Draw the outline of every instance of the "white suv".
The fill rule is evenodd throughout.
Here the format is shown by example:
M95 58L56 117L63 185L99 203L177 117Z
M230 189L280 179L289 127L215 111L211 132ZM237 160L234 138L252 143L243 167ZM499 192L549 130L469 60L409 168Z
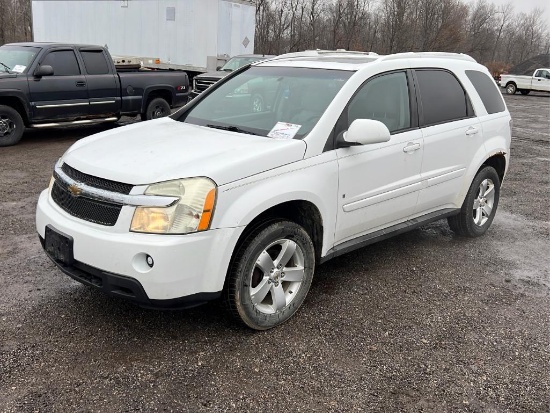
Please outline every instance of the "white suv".
M235 317L253 329L266 329L279 325L295 313L306 297L317 265L346 252L445 217L454 233L474 237L485 233L495 216L502 181L508 168L511 137L511 119L501 95L487 69L466 55L435 53L409 53L384 56L339 52L305 52L284 56L239 69L170 117L103 132L76 142L57 162L50 187L40 195L35 222L46 253L64 273L83 283L147 307L185 307L222 297ZM260 93L265 104L260 112L251 102Z

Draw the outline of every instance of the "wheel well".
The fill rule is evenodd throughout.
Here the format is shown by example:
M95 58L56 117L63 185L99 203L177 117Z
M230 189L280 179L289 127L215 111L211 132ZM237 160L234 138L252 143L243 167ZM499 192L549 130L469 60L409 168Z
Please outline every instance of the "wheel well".
M29 120L27 114L27 113L21 100L15 97L7 97L3 96L1 97L0 98L0 105L8 106L14 109L20 114L26 126L29 124Z
M147 97L147 101L145 107L146 108L149 103L154 99L158 97L162 98L165 100L172 106L172 95L170 91L166 90L154 90L149 93Z
M279 219L285 219L296 223L304 228L312 240L314 246L316 258L316 262L319 262L322 248L323 236L323 226L321 214L316 206L310 202L302 200L296 200L287 202L274 206L263 212L251 221L239 238L234 252L238 250L244 241L251 232L256 230L260 227L265 226L270 222Z
M505 157L503 153L498 153L500 154L496 154L489 158L483 163L482 167L485 166L489 166L493 167L496 171L498 175L501 182L503 181L506 165L506 161Z
M517 89L517 86L515 82L513 81L508 81L506 84L507 87L508 85L513 84Z

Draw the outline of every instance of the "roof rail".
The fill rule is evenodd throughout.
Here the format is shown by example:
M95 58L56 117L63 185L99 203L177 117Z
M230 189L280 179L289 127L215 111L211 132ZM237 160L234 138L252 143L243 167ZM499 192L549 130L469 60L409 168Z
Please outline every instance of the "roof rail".
M400 59L423 58L442 58L462 60L474 62L478 63L475 59L468 55L461 53L437 52L406 52L404 53L399 53L383 56L381 56L379 60L381 61L396 60Z
M270 60L268 61L287 59L306 57L333 56L372 56L378 56L378 54L373 52L349 51L344 49L330 50L325 50L317 49L315 50L308 50L299 52L295 52L283 54L267 60Z

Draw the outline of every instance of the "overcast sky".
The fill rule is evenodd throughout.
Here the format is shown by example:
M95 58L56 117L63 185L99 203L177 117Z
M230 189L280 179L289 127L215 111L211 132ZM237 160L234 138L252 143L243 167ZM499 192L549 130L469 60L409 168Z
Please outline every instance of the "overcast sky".
M550 1L546 0L487 0L498 6L504 5L510 2L513 4L515 13L523 12L527 13L531 12L534 8L544 9L543 16L548 28L550 29ZM471 3L475 3L476 0L466 0Z

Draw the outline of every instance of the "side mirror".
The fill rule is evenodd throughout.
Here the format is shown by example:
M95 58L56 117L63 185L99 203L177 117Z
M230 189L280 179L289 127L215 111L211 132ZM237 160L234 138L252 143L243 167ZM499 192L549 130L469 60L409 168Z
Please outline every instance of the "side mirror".
M53 67L49 65L41 65L35 70L34 75L35 77L52 76L54 73Z
M222 67L223 66L217 66L216 69L216 71L220 71Z
M390 132L386 125L379 121L368 119L355 119L352 123L347 131L343 135L343 146L364 145L386 142L390 140Z
M546 77L548 79L550 79L550 74L546 74L545 78Z

